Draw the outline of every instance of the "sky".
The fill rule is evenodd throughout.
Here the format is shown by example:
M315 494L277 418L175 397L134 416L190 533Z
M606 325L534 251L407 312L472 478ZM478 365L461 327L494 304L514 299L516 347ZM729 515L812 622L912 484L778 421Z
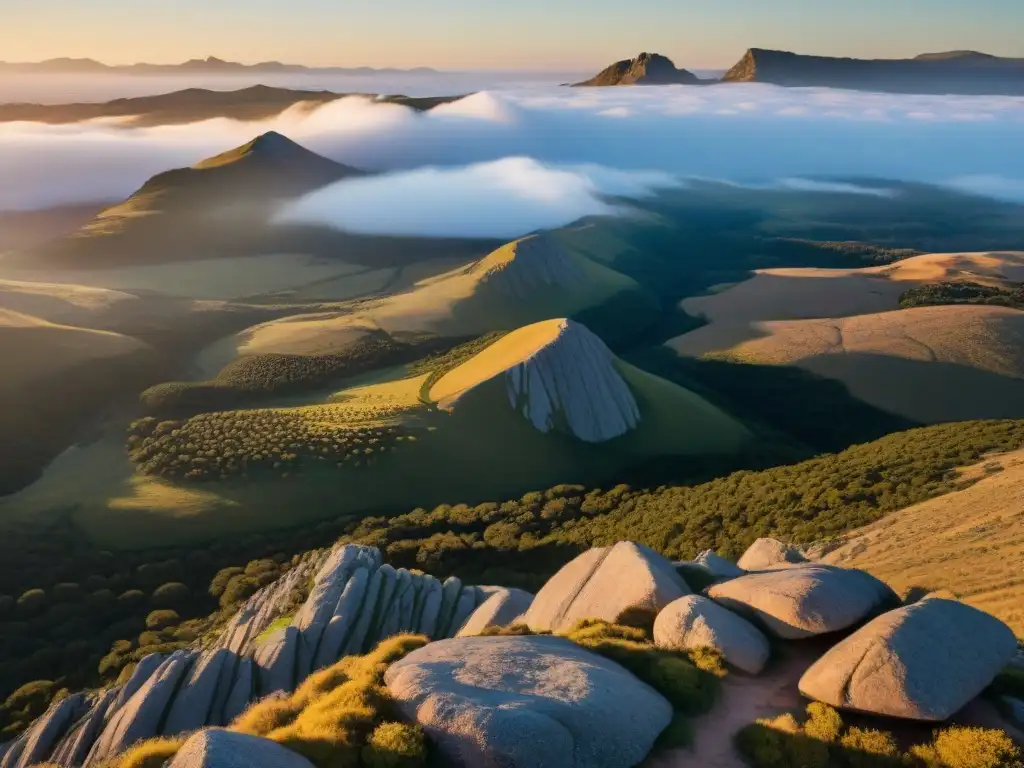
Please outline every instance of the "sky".
M317 65L396 67L430 66L443 69L479 69L588 70L646 50L669 55L681 66L697 69L729 67L750 47L775 48L806 53L863 57L901 57L929 51L971 49L1024 58L1024 0L646 0L642 3L602 0L429 0L172 0L0 0L0 58L7 61L34 61L62 56L95 58L115 65L135 62L172 63L211 55L248 63L271 60Z

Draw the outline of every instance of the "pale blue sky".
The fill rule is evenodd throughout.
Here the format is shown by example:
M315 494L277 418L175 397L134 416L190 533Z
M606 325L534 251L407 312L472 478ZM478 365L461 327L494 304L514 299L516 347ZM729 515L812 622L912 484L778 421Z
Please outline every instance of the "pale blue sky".
M809 53L872 57L900 57L927 51L967 48L1024 57L1024 0L603 0L319 0L0 0L0 59L28 61L59 56L92 57L111 63L170 62L210 55L248 62L270 59L318 65L433 66L440 68L589 69L645 50L660 52L691 68L727 67L749 47L779 48Z

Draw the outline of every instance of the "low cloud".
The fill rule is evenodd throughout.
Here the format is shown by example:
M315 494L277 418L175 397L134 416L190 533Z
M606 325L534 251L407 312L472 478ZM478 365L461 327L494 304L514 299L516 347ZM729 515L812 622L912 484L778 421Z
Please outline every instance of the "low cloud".
M952 185L973 193L1015 200L1024 184L1024 98L859 93L819 88L789 89L757 84L732 84L709 87L669 87L565 89L547 86L482 92L425 114L364 98L345 98L310 112L294 109L260 124L217 119L190 125L137 129L96 122L67 126L0 124L0 209L37 208L62 203L123 198L160 170L192 164L273 128L334 159L388 175L326 190L292 207L288 215L314 218L363 232L398 226L403 232L481 234L516 234L520 225L553 226L576 214L610 211L605 194L635 195L653 187L647 174L653 169L666 176L713 178L746 185L786 187L829 193L888 194L881 184L836 182L844 177L879 178Z
M281 222L325 224L336 228L364 234L418 235L440 237L515 237L536 229L553 228L589 215L615 215L627 212L628 208L610 201L609 196L638 198L648 195L660 187L678 186L680 182L666 173L620 171L598 166L558 167L542 164L530 158L518 157L454 168L431 167L339 182L299 199L278 216Z

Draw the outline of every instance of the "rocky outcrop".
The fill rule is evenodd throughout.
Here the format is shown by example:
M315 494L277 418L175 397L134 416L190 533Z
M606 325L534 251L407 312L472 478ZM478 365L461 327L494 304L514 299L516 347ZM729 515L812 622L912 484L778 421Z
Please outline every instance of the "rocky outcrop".
M1 768L28 768L44 761L53 751L58 742L72 724L83 712L86 699L85 694L76 694L60 701L50 707L30 728L11 744L0 758Z
M832 648L805 672L798 685L803 695L833 706L873 714L929 721L946 720L985 689L1014 656L1018 648L1013 632L995 617L958 601L929 597L917 603L891 611L878 617Z
M229 725L259 696L292 691L314 670L335 663L341 656L367 652L389 635L407 632L421 633L436 638L452 637L481 604L494 594L496 589L472 587L452 578L443 585L434 577L381 564L381 554L374 548L340 544L331 550L311 554L281 578L250 597L206 650L181 651L168 656L153 653L140 661L125 684L91 696L78 695L65 700L41 718L10 747L0 763L1 768L19 768L22 752L36 762L51 762L61 766L98 765L141 739L162 735L177 735L205 727ZM278 627L294 602L294 592L312 579L308 597L286 626Z
M167 768L313 768L312 764L305 758L273 741L255 736L217 729L208 729L189 738L169 763Z
M510 406L541 432L559 431L586 442L603 442L624 434L640 424L639 407L628 384L618 369L615 357L602 340L580 323L567 319L553 319L523 327L505 336L467 362L442 377L431 389L430 396L444 409L457 410L460 399L491 382L502 383Z
M744 571L756 571L773 567L806 562L807 561L800 549L771 538L759 538L747 549L736 564L738 568Z
M570 628L582 619L601 619L614 623L630 623L651 620L667 605L690 591L669 561L648 547L630 542L621 542L611 547L591 549L574 559L555 574L537 594L523 620L533 631L560 631Z
M641 762L672 717L671 705L659 694L618 665L559 637L549 636L462 637L433 643L413 652L389 668L384 679L404 716L421 724L441 754L445 765L467 768L489 765L509 767L562 766L569 768L625 768Z
M698 84L702 81L686 69L677 69L671 59L662 55L643 52L634 58L616 62L588 80L573 84L578 87L593 86L664 85L675 84Z
M761 672L770 655L770 646L765 636L749 622L707 598L697 595L689 595L671 603L659 613L654 625L654 639L657 646L669 649L693 649L707 647L720 651L728 664L751 674L757 674Z
M800 639L845 629L863 620L887 603L898 604L898 598L886 585L863 571L816 564L800 564L784 568L748 574L739 578L716 584L709 588L708 595L722 606L755 619L770 633L782 639Z
M516 589L499 588L476 609L457 633L456 637L472 636L479 635L483 630L493 626L507 626L511 624L528 611L535 597L531 593Z
M1024 59L1002 58L974 52L955 52L920 56L914 59L868 60L801 55L791 52L753 48L749 50L724 76L723 82L756 82L799 87L828 87L903 93L988 94L1024 95Z

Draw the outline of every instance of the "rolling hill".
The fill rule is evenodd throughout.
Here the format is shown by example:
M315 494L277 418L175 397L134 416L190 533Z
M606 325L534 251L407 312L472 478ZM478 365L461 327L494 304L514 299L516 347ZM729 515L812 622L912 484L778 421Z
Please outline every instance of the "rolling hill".
M42 520L62 507L63 489L75 487L77 506L71 517L89 536L115 547L145 547L157 542L206 540L223 535L291 526L348 513L380 511L455 498L469 501L521 493L534 487L561 482L600 483L653 459L667 456L727 459L747 449L753 436L742 423L685 389L620 361L590 330L570 320L556 318L518 329L465 359L428 361L412 372L399 368L332 392L288 400L273 407L201 414L178 422L141 422L130 430L131 464L117 430L54 463L39 482L0 502L0 517L11 523L26 514ZM282 503L294 511L281 517Z
M672 84L696 84L703 82L688 70L676 68L672 60L662 55L644 52L633 58L619 61L609 66L590 79L573 84L578 87L597 86L663 85Z
M506 330L554 316L581 317L604 338L611 338L652 319L658 308L652 296L631 279L562 245L556 237L543 233L513 241L470 264L418 282L408 290L369 300L343 310L297 315L260 325L214 343L199 355L199 368L209 376L239 355L267 354L329 354L343 348L355 337L375 329L390 333L426 333L449 337L469 337L496 330Z
M756 323L747 328L759 337L736 341L718 337L724 345L713 354L746 362L777 365L795 365L827 378L840 380L854 396L879 408L924 423L985 418L1018 418L1024 415L1024 311L1000 307L976 306L933 306L846 317ZM669 345L681 354L696 356L707 353L706 336L691 340L699 331L673 339Z
M275 132L268 132L241 146L205 160L189 168L171 170L154 176L125 201L105 210L76 232L27 253L22 262L37 266L92 268L197 260L228 255L247 255L267 251L268 221L278 202L361 172L315 154Z
M958 473L962 481L976 481L972 485L906 508L869 526L849 533L840 547L833 549L823 558L824 562L867 570L900 591L952 590L963 600L1004 620L1019 636L1024 636L1024 584L1019 567L1024 555L1024 518L1018 513L1024 498L1024 451L1019 450L987 457L981 462Z
M843 317L899 309L901 296L910 288L937 283L973 283L1005 289L1024 281L1024 253L1019 252L922 254L881 266L851 269L779 268L757 270L750 279L724 287L710 295L687 298L679 306L690 315L705 319L708 324L668 343L692 355L716 352L761 335L756 324L768 321Z

